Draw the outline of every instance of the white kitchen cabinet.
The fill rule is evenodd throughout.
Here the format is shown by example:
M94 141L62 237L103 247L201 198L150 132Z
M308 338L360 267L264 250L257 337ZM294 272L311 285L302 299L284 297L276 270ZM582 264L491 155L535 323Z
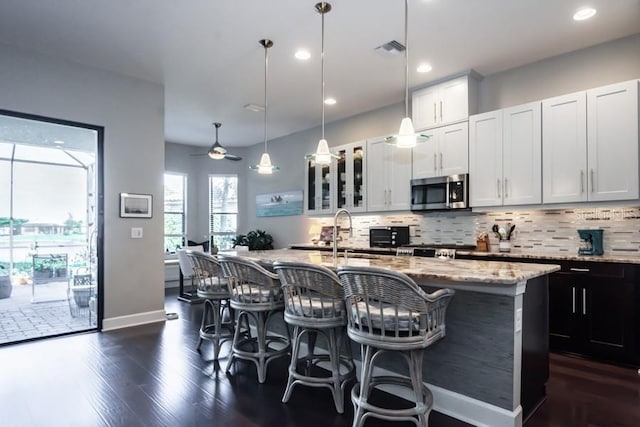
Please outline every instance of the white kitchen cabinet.
M376 139L367 141L367 160L366 164L367 174L367 199L368 211L410 210L411 154L411 150L399 148L386 143L384 139Z
M367 210L366 197L366 141L360 141L333 148L333 150L339 157L335 162L334 170L336 171L335 178L334 206L338 209L345 208L352 212L363 212Z
M412 158L412 175L414 179L426 178L461 174L465 174L469 172L469 155L468 151L469 143L468 121L456 124L428 130L420 133L430 138L425 142L420 143L413 149Z
M503 172L502 168L503 148L503 116L502 111L494 111L469 117L469 171L470 203L471 207L494 206L502 206L502 182Z
M550 203L586 201L585 175L587 167L586 134L586 92L580 92L552 98L542 101L543 121L543 203Z
M331 174L334 165L317 165L314 160L309 159L306 161L305 174L307 181L305 195L305 210L307 214L321 214L330 213L334 210L333 199L333 186Z
M605 86L587 91L587 156L589 180L587 186L589 190L588 197L590 201L626 200L638 198L640 181L638 171L639 161L638 143L638 80Z
M639 197L638 109L638 81L634 80L549 99L543 102L543 203L559 203L589 201L633 200Z
M472 77L466 75L442 83L417 90L412 93L412 118L415 129L420 130L441 126L467 120L470 114L475 108L475 82Z
M538 204L542 202L541 151L541 102L527 104L470 117L470 141L469 145L470 159L470 202L472 207L499 206Z

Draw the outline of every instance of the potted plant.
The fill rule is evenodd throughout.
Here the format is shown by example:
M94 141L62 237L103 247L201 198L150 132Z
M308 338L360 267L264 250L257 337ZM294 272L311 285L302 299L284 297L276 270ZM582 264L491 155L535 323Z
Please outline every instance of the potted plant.
M7 298L11 296L12 290L12 285L10 280L8 268L4 264L0 264L0 299Z
M265 231L257 229L247 233L246 237L249 248L249 250L266 250L273 249L273 240L272 236Z
M249 245L248 240L246 235L240 234L233 238L232 240L233 248L237 251L245 251L249 249Z

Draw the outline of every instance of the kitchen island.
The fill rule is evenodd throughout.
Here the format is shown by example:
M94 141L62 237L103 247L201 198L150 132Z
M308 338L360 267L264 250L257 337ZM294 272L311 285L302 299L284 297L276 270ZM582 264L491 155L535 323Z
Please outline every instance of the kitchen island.
M548 292L547 275L559 269L557 265L513 263L491 261L457 260L360 254L351 254L346 260L342 254L335 262L331 255L321 251L282 250L242 252L237 254L252 258L267 266L277 260L303 262L334 268L343 265L382 267L407 274L428 292L445 287L457 290L447 312L447 336L425 352L422 377L434 394L434 409L438 411L475 425L498 426L519 426L545 397L545 384L548 377ZM387 369L403 373L400 367L390 363Z

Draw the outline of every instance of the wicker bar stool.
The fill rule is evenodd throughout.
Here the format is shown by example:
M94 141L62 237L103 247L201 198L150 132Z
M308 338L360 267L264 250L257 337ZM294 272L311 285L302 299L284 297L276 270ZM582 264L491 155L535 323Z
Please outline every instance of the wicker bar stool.
M427 295L413 280L404 274L380 268L343 266L338 268L338 275L344 287L348 320L347 331L350 338L361 345L362 357L361 383L353 387L351 397L354 407L354 427L362 426L368 417L397 421L411 421L420 426L427 426L429 413L433 405L432 394L422 381L423 350L445 336L445 312L455 291L445 288ZM416 406L404 409L392 409L371 404L368 400L373 390L385 383L412 389ZM408 364L410 377L396 376L373 376L374 364L383 354L389 352L400 354Z
M231 294L230 303L236 314L236 328L233 340L231 356L226 367L227 374L233 362L238 359L250 360L256 364L259 384L266 380L267 367L269 363L276 358L288 355L291 347L289 338L268 333L268 325L274 314L282 312L284 308L283 294L277 274L270 272L252 260L243 257L222 255L219 258L221 267L228 281ZM255 325L256 335L252 337L250 325L252 320ZM245 328L240 327L244 319Z
M285 302L284 320L294 328L292 352L287 385L281 402L289 402L294 386L298 384L316 387L325 387L331 390L337 412L344 413L344 389L347 382L355 378L355 366L353 362L349 342L346 343L346 354L342 355L341 349L346 337L344 333L347 320L344 302L344 294L341 283L335 273L327 268L304 263L286 262L276 262L273 269L278 273L284 294ZM318 334L324 337L327 347L327 354L316 354L315 347ZM321 376L311 370L324 362L329 362L330 376ZM307 337L308 350L306 356L300 358L300 346L305 336ZM300 365L304 367L301 372Z
M214 361L218 359L221 346L224 342L232 340L234 328L233 316L230 310L229 302L230 294L227 280L224 278L218 262L213 256L197 251L186 249L185 253L192 264L197 283L197 297L204 299L204 306L197 349L199 351L204 339L213 343ZM225 323L223 314L226 308L229 313L229 321Z

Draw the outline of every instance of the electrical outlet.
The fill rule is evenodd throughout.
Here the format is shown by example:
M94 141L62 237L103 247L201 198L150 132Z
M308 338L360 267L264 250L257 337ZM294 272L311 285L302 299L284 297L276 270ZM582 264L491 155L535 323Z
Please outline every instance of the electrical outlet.
M143 228L139 227L132 227L131 230L131 238L134 239L139 239L143 238Z
M523 310L524 309L520 308L516 310L515 328L515 332L520 332L522 329L522 324L523 320L522 318L523 314Z

